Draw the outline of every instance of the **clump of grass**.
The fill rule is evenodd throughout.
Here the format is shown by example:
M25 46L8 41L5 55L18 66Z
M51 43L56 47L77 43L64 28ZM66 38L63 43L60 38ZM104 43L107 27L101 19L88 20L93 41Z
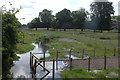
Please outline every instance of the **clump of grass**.
M70 71L71 70L62 71L62 73L60 74L62 77L63 78L90 78L90 76L88 72L84 69L80 68L74 68Z
M96 79L97 78L106 78L106 74L102 72L98 72L98 73L94 75Z
M34 46L31 44L25 44L19 43L15 46L17 46L17 52L15 53L20 54L27 52L28 52L33 49L34 49Z
M118 68L109 68L105 70L104 70L101 72L96 73L92 72L89 72L85 69L77 67L73 67L75 68L72 68L72 70L66 70L61 72L60 74L63 79L77 78L105 78L103 79L108 78L118 78L118 76L116 75L112 75L109 73L118 71ZM90 69L93 70L95 69Z
M100 39L105 40L110 40L112 38L106 37L100 37Z

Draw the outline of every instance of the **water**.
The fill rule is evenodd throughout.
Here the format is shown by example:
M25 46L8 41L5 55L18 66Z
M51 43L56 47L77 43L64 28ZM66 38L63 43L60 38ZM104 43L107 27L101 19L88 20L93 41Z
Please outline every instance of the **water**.
M78 59L80 58L73 56L75 55L71 55L71 58L74 59ZM67 57L69 57L69 55L64 55Z
M32 75L30 69L30 52L35 53L43 53L44 50L43 50L42 46L39 45L38 47L38 44L33 43L31 44L35 46L34 50L32 50L29 52L22 54L17 54L19 57L20 55L20 57L19 61L14 61L14 65L15 64L11 69L10 71L11 71L12 74L13 72L13 77L16 78L32 78ZM62 70L65 65L66 64L62 61L58 61L58 70L55 70L55 78L61 78L60 74L59 76L60 71L62 71ZM50 62L46 62L45 66L50 72L48 76L45 77L47 78L52 78L52 65L53 65L52 61L48 61ZM43 70L39 65L36 70L36 74L37 78L41 78L46 72L47 71L43 72ZM39 57L37 58L42 58L43 56L43 54L35 54L35 56ZM45 56L47 57L51 55L49 53L47 50ZM42 62L41 64L43 64ZM55 65L56 67L56 64Z
M81 59L83 58L76 57L73 55L71 55L71 58L74 59ZM85 55L84 54L84 59L88 59L90 57ZM69 57L69 55L64 55L67 57Z

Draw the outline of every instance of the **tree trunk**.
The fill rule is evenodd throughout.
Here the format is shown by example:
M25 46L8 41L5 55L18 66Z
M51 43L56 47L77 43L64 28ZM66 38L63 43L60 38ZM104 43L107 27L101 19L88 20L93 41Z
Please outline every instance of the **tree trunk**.
M66 31L66 29L63 30Z
M49 30L49 28L46 29Z
M95 28L93 32L96 32Z
M101 28L101 33L103 33L103 30Z
M110 32L110 29L108 29L108 32Z
M36 30L37 32L37 27Z
M83 29L80 30L83 31Z

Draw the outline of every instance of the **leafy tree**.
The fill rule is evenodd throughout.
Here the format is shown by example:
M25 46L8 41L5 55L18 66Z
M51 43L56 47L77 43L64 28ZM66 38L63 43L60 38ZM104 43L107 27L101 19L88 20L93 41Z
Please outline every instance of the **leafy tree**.
M63 10L57 13L56 16L56 22L57 26L56 24L57 28L65 29L63 30L65 31L67 29L72 28L72 18L71 11L67 9L63 9Z
M44 9L43 11L39 13L39 17L41 18L41 22L42 22L45 28L47 28L47 30L49 30L52 19L52 11L50 10Z
M15 15L21 8L16 10L14 9L16 8L11 7L13 8L8 11L2 9L5 7L1 7L2 11L2 77L5 78L11 77L7 74L10 73L9 70L11 67L13 63L13 61L16 57L15 53L16 49L16 44L19 40L19 32L18 27L22 25L21 24L18 20ZM10 5L12 5L11 3Z
M84 10L86 9L82 8L80 10L74 11L72 12L73 22L74 29L81 29L82 32L84 28L83 27L85 21L86 15L87 17L88 12Z
M114 14L113 5L112 7L112 2L94 2L89 6L91 7L91 11L93 15L93 17L97 18L98 22L98 24L97 29L101 30L102 33L104 29L105 30L110 30L111 26L111 14Z
M28 24L29 28L36 28L36 32L38 27L39 28L40 24L39 26L40 23L39 18L35 18L29 23Z
M51 28L56 29L58 29L57 25L56 18L55 16L52 16L52 20L50 26L51 24Z

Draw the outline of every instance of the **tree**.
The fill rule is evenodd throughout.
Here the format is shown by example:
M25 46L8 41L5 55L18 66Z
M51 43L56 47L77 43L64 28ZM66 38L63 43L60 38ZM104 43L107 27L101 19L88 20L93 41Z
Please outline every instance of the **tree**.
M9 74L9 69L10 69L13 63L14 58L15 60L16 54L15 55L16 47L16 43L18 43L19 39L19 33L20 31L18 29L19 26L21 26L21 24L18 20L15 15L21 8L16 10L14 9L16 8L11 7L13 8L8 11L2 9L5 7L1 7L2 11L2 78L7 78L9 77L8 72ZM12 5L11 3L10 5Z
M86 15L87 17L88 12L84 10L86 9L82 8L80 10L74 11L72 12L73 22L74 29L81 29L82 32L84 28L83 27L85 21Z
M114 14L113 5L112 7L112 2L107 2L109 1L105 2L94 2L90 5L91 9L90 9L92 13L94 18L97 18L98 22L99 22L97 28L97 29L101 30L102 33L104 29L105 30L110 30L111 26L111 14Z
M37 17L35 18L30 22L26 25L30 28L36 28L36 32L37 30L37 28L44 28L43 23L39 21L41 20Z
M56 24L57 28L65 29L64 30L64 32L67 28L68 29L72 28L72 18L71 11L67 9L63 9L63 10L57 13L56 16L56 22L57 26Z
M41 18L41 22L42 22L45 28L47 28L47 30L49 30L51 21L52 21L52 11L50 10L44 9L43 11L39 13L39 17Z

